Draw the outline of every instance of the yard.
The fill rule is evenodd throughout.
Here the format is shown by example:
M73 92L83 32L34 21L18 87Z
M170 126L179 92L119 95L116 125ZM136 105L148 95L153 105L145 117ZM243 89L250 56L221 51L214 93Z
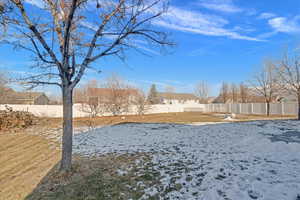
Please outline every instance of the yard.
M74 168L71 174L61 174L57 172L60 150L59 145L61 132L59 119L42 119L38 125L23 131L0 134L0 199L6 200L67 199L193 199L204 199L208 200L221 199L265 199L296 200L300 199L300 125L298 121L290 120L268 120L245 122L237 122L262 118L257 116L238 116L238 120L224 123L210 124L205 123L226 122L218 115L206 115L199 113L173 113L171 114L159 114L143 116L107 117L90 120L85 118L75 119L74 154Z

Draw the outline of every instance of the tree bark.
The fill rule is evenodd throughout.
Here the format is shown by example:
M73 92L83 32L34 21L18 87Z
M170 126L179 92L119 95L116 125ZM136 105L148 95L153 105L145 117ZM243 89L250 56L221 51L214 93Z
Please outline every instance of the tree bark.
M300 120L300 93L298 93L298 120Z
M267 104L267 116L271 115L270 114L270 102L266 102Z
M73 128L73 124L72 117L73 119L73 114L72 107L73 109L72 92L74 90L69 87L62 87L63 101L63 126L62 147L62 156L60 168L61 171L68 171L71 169L72 159L72 144Z

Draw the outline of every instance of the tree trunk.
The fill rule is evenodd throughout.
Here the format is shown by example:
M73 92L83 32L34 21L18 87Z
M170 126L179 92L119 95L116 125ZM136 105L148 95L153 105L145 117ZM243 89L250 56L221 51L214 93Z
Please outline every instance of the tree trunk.
M73 90L68 87L64 87L62 88L63 100L63 127L62 148L62 156L60 168L61 171L68 171L71 169L72 157L72 146L73 126L73 120L72 122L73 115L72 106L73 108L72 96L72 92Z
M300 120L300 92L298 95L298 120Z
M270 114L270 102L266 102L267 104L267 116L271 115Z

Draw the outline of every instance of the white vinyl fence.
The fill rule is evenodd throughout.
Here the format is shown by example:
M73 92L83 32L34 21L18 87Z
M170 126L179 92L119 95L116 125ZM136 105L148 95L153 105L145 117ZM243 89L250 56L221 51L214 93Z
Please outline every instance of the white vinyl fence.
M182 112L204 112L208 113L212 112L243 114L249 114L266 115L266 103L242 103L240 104L171 104L163 104L153 105L147 110L145 114L163 113ZM8 104L8 106L17 111L27 111L32 113L37 116L44 117L63 117L63 112L62 105L16 105ZM270 114L283 115L297 115L298 107L297 103L274 103L270 105ZM89 116L89 113L83 112L80 104L75 104L73 108L73 117L84 117ZM124 113L124 115L129 115L136 114L136 109L133 105L130 109L131 111L127 113ZM0 105L0 110L5 110L6 105ZM106 116L110 115L109 113L105 113Z
M44 117L54 117L58 118L63 116L63 112L62 105L15 105L9 104L7 105L0 105L0 110L5 110L7 106L11 108L16 111L27 111L34 114L35 116ZM202 104L171 104L173 105L167 104L157 104L159 105L154 105L150 106L147 110L145 114L164 113L180 112L184 112L186 108L192 107L194 112L196 108L197 111L204 111L204 105ZM85 112L82 111L82 107L81 104L75 104L73 107L73 116L76 117L85 117L89 116L89 113ZM124 115L128 115L137 114L136 109L133 105L128 113L124 113ZM105 113L102 115L108 116L111 114L109 113Z
M228 113L243 114L250 114L265 115L267 112L267 104L265 103L239 103L235 104L204 104L204 112ZM296 103L271 103L270 106L270 114L273 115L296 115L298 111L298 104Z

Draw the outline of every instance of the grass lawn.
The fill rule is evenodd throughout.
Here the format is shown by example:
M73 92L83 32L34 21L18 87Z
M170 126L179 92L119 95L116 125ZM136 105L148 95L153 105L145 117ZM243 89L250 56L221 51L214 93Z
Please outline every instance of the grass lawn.
M222 114L213 113L207 114L200 112L183 112L179 113L165 113L155 114L141 115L143 116L137 115L111 116L107 116L92 118L74 118L74 126L76 127L87 126L92 124L93 126L110 125L129 122L148 123L176 123L187 124L201 122L224 122ZM237 121L260 120L267 119L292 119L296 116L287 116L273 115L269 116L259 115L237 115L236 118ZM40 121L45 126L55 126L53 127L61 126L62 120L61 118L46 118Z

